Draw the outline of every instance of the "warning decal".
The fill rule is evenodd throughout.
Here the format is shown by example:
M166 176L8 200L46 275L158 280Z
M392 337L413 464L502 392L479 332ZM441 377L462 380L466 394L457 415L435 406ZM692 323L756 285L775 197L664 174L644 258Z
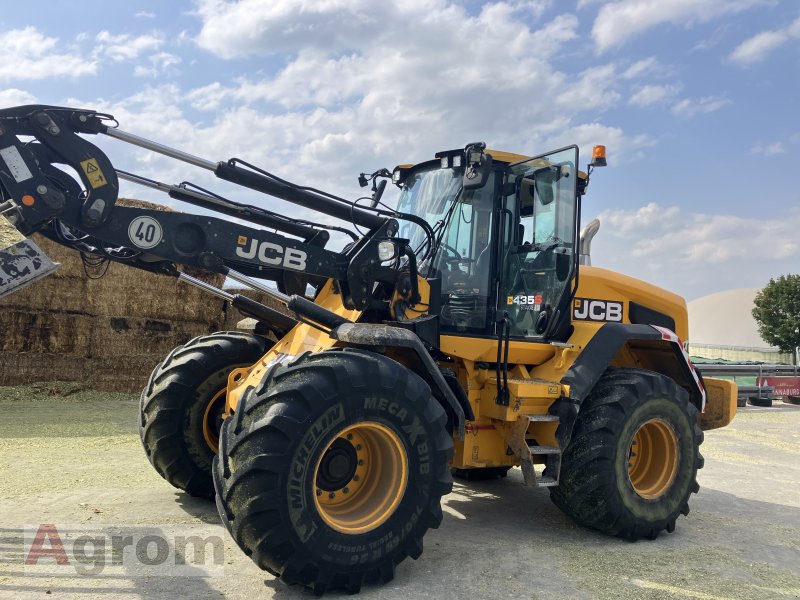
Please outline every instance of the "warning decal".
M87 178L91 186L95 189L106 185L107 181L100 168L96 159L90 158L80 163L83 171Z

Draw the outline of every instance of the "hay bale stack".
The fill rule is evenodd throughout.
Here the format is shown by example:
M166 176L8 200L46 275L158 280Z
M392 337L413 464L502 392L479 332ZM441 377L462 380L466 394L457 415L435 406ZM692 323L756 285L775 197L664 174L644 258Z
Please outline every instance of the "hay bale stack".
M79 254L37 234L32 238L60 267L56 273L0 300L0 385L12 385L37 381L82 381L97 389L136 392L143 387L152 369L174 348L199 335L232 328L242 316L219 299L172 278L113 263L101 279L88 279ZM223 275L192 272L193 275L219 287L224 281ZM165 207L137 201L120 201L124 205L170 210Z

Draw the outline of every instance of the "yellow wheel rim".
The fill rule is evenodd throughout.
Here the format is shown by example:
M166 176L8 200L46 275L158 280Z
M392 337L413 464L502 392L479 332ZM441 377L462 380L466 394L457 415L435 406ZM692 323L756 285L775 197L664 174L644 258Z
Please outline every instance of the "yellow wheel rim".
M203 435L210 449L216 454L219 452L219 432L222 412L224 411L226 398L227 386L224 387L211 398L206 407L203 418Z
M679 458L679 449L677 436L673 429L667 422L660 419L651 419L643 424L637 431L632 441L628 455L628 473L632 486L638 495L646 499L657 499L667 491L674 481L677 473Z
M322 519L332 528L340 532L353 535L367 532L380 526L392 515L402 499L408 480L408 461L405 449L398 435L391 429L376 422L363 422L344 429L326 448L315 467L315 505Z

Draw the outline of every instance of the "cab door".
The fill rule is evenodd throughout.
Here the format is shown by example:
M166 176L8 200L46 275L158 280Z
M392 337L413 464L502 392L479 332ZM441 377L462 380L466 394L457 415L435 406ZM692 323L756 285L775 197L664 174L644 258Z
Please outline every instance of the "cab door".
M574 287L573 283L577 272L578 214L577 178L578 146L571 146L508 166L504 188L506 217L511 223L500 258L501 273L498 303L498 318L503 319L511 337L535 340L558 339L568 335L569 319L569 306Z

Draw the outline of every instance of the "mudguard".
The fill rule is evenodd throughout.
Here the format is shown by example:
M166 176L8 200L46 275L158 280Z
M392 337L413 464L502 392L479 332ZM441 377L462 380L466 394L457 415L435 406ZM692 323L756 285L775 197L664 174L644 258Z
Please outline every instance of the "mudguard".
M604 323L586 346L561 381L570 386L570 400L579 407L583 400L587 397L607 368L613 364L622 350L627 347L628 352L636 358L637 364L625 365L642 368L663 374L671 378L688 391L692 401L701 413L705 408L707 395L701 374L696 370L677 335L665 327L650 325L615 323Z

